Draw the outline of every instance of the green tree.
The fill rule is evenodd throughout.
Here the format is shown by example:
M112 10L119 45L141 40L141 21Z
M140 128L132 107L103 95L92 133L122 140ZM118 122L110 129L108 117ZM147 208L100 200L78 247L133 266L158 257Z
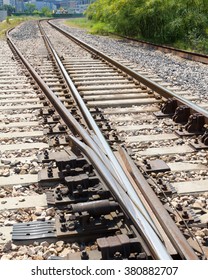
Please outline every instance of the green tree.
M47 7L43 7L41 10L41 14L42 14L47 17L51 17L52 15L52 14L51 10Z
M105 24L111 28L116 32L130 36L134 36L160 43L177 43L178 41L182 41L187 45L189 45L194 48L198 45L202 45L202 42L207 42L208 38L208 0L127 0L98 0L89 6L86 12L87 17L96 22L100 22Z
M10 5L4 4L2 8L4 9L2 10L6 10L8 15L8 16L12 16L10 15L15 11L15 7L14 7Z
M25 6L25 12L29 14L31 14L35 11L36 7L36 5L31 3L26 3Z

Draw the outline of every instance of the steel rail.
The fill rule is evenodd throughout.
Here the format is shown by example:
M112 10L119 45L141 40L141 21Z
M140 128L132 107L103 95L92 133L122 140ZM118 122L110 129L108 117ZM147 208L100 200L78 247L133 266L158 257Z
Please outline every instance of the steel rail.
M93 141L89 135L85 130L74 118L68 110L58 98L51 90L43 80L36 72L34 69L28 62L17 48L7 32L7 40L11 48L15 51L39 86L44 92L51 103L57 111L61 116L64 121L69 128L73 127L82 137L84 141L96 150L93 150L83 143L87 148L85 153L90 150L95 156L96 159L93 164L97 167L96 162L100 162L102 169L98 170L105 182L108 182L108 187L112 180L112 185L110 188L118 200L119 202L121 199L120 193L125 194L126 198L130 203L132 205L132 209L135 209L141 219L135 220L134 216L134 212L130 213L129 209L125 207L125 201L122 201L122 204L126 210L128 217L132 218L132 221L135 222L135 227L143 232L146 227L149 229L143 234L147 234L146 238L149 242L150 250L157 260L158 259L170 260L171 258L159 237L145 217L133 203L127 194L122 188L118 188L118 183L109 171L101 160L99 156L99 151L97 152ZM152 244L151 240L155 240L156 244ZM112 179L109 182L108 177ZM142 222L144 220L145 228ZM71 136L72 140L74 138Z
M154 224L150 216L145 207L139 198L130 182L118 161L107 142L88 109L82 98L74 85L74 84L69 76L62 63L51 43L49 39L42 28L41 29L42 35L44 36L47 42L64 77L67 83L71 90L71 92L75 99L79 107L79 108L83 115L85 120L98 138L100 143L101 143L104 150L116 174L119 179L120 183L125 190L134 202L135 204L140 210L152 226L156 229ZM98 156L102 158L104 157L100 155L100 150ZM93 149L93 146L90 147Z
M206 64L208 64L208 55L200 53L193 52L176 48L169 46L165 45L161 45L154 43L126 36L114 33L109 32L109 34L117 36L121 38L127 39L127 40L136 42L143 46L146 46L151 47L157 50L159 50L165 53L171 53L173 54L189 60L199 62Z
M182 258L184 258L187 260L198 260L197 256L181 232L164 207L161 202L152 189L144 177L135 164L124 149L120 148L118 152L122 159L124 163L126 168L136 183L137 187L145 198L150 207L155 214L166 234Z
M136 227L136 228L146 242L151 253L154 258L160 260L170 260L172 259L164 245L158 236L148 222L143 216L139 210L135 206L132 201L123 189L116 187L116 182L109 171L94 151L86 145L72 136L69 136L72 140L87 156L96 168L103 180L118 200L120 204L122 209L128 214Z
M179 104L181 104L185 105L189 107L192 113L199 113L203 115L205 119L205 121L208 125L208 111L180 96L151 80L125 66L106 55L95 48L89 45L81 40L76 38L72 35L67 32L50 21L48 21L51 26L52 26L66 36L77 43L83 46L89 51L94 53L94 54L99 56L116 67L122 71L126 73L138 81L146 86L150 89L158 93L164 97L168 99L168 98L172 98L176 99Z

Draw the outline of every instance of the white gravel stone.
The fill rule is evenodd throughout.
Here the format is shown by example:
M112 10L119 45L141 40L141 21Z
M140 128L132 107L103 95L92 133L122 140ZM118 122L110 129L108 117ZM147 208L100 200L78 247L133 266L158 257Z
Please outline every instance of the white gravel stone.
M12 241L10 240L4 244L2 251L5 252L6 252L12 249Z

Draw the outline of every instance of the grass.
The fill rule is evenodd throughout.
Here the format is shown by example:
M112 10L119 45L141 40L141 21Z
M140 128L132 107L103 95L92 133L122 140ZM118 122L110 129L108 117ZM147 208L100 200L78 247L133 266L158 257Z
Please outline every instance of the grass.
M85 29L91 34L104 35L109 35L110 32L114 32L110 29L113 29L105 23L97 22L91 21L93 20L88 20L88 19L84 17L82 18L75 18L67 20L64 23L69 26L72 27L84 28Z
M77 18L67 19L64 23L69 26L72 27L77 27L87 29L89 31L90 31L94 24L93 22L84 17L82 18Z
M83 17L84 18L79 18L67 19L64 23L69 26L72 27L84 28L85 29L91 34L98 35L109 35L110 37L114 36L110 33L114 33L114 31L111 26L105 23L99 22L95 22L92 20L88 20L87 18ZM208 40L206 39L202 39L195 42L194 41L196 40L191 40L191 43L187 43L186 40L182 41L182 40L176 42L172 44L165 44L167 45L178 48L183 50L192 51L198 52L204 54L208 54ZM136 37L136 39L146 40L144 39L146 38L140 38ZM156 43L160 44L160 41Z
M0 38L3 38L5 36L5 32L10 29L15 27L21 23L28 20L37 19L37 17L28 17L30 16L26 17L17 17L11 16L13 17L7 17L5 21L0 22Z

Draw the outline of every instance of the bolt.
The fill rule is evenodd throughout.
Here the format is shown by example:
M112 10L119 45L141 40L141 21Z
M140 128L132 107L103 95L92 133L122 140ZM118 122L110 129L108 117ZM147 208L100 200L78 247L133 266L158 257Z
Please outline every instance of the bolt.
M68 173L71 169L71 167L68 163L65 168Z
M67 230L66 224L62 224L60 229L62 232L66 232Z
M68 227L67 225L68 230L75 230L76 226L75 222L73 221L71 221L68 225Z
M151 167L150 163L147 163L146 165L146 169L151 169Z
M197 144L199 143L198 138L195 138L194 143Z
M88 254L85 250L81 252L81 259L84 260L88 260L89 259L89 255Z
M90 215L89 222L92 223L94 222L94 218L91 216Z
M58 127L60 131L65 131L66 130L64 126L63 125L59 125L59 127Z
M163 184L163 182L161 178L158 179L158 184Z
M48 112L51 116L52 115L54 114L55 110L56 109L50 108L49 107Z
M60 187L57 187L55 191L57 194L60 193Z
M103 215L100 216L100 221L103 222L101 221L105 221L105 216Z
M65 141L67 142L71 141L70 140L69 136L65 136Z
M48 167L47 171L48 175L48 177L53 177L53 171L51 167Z
M62 223L66 222L66 220L64 214L65 213L60 213L59 221Z
M46 149L44 152L44 159L48 159L49 157L48 151Z
M83 189L82 185L78 184L80 185L76 185L78 186L76 187L79 193L82 193Z
M182 217L185 219L188 219L189 218L188 213L189 212L185 211L182 213Z
M60 201L61 199L62 201L62 197L61 193L58 193L56 197L56 199Z
M49 132L52 133L53 131L53 129L50 125L49 127Z
M57 135L55 138L55 143L58 144L59 144L59 139Z
M122 258L122 254L120 252L116 252L114 255L114 259L119 260L123 259Z
M145 159L144 158L143 162L146 166L147 163L147 160Z

